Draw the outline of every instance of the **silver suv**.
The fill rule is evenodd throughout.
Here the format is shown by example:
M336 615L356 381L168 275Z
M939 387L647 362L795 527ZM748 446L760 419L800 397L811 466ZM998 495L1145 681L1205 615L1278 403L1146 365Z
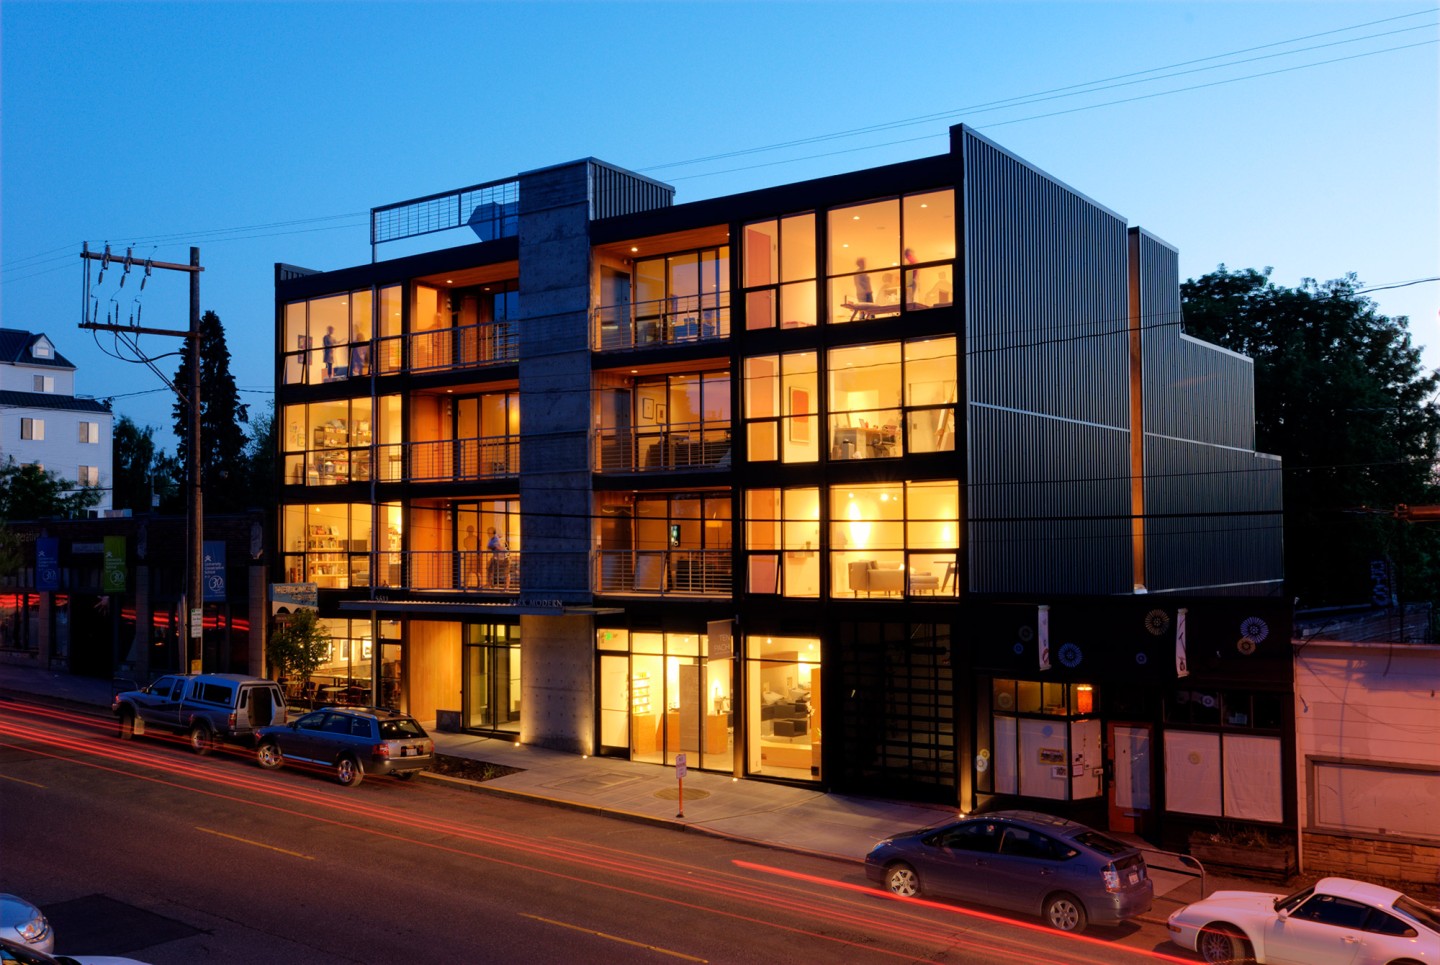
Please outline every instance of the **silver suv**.
M268 679L235 674L164 675L143 689L119 693L114 697L112 708L119 722L120 738L128 740L151 726L186 735L193 750L204 755L222 741L248 741L255 728L273 724L283 724L286 719L285 695L277 682Z

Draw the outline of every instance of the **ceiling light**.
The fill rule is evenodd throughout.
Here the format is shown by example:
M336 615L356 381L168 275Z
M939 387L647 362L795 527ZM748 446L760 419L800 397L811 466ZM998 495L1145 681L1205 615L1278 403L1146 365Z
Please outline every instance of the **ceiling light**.
M632 253L638 253L638 247L634 246L633 245L630 249Z
M856 221L860 220L860 216L858 214L853 216L852 215L852 220L856 220Z

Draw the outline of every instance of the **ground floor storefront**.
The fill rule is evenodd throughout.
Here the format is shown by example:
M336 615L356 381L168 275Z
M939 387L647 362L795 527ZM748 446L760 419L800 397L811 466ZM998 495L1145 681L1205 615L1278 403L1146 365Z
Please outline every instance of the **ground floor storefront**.
M1028 806L1178 845L1189 831L1223 820L1286 830L1296 828L1292 665L1288 613L1270 598L1155 600L961 603L908 608L900 621L884 606L746 612L610 609L558 614L474 612L457 619L401 615L392 668L406 710L441 726L591 754L695 768L751 779L794 782L840 792L955 805L959 809Z

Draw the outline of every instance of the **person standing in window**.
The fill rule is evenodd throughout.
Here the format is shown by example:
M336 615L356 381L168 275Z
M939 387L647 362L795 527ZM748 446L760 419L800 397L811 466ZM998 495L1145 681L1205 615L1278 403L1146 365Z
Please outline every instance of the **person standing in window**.
M489 554L488 569L488 582L493 586L503 586L508 584L508 547L504 539L492 527L487 530L488 539L487 544L487 550Z
M919 271L908 267L916 263L917 259L912 249L907 247L903 253L903 260L906 267L905 271L907 276L905 285L907 307L915 302L918 287Z
M479 580L478 541L474 526L467 526L465 536L462 541L463 550L462 565L462 585L466 587L470 586L473 580Z
M327 326L327 330L322 340L323 346L322 360L324 367L324 377L326 381L332 380L334 373L334 346L336 342L333 326Z
M873 293L871 281L866 269L865 258L856 258L856 266L860 273L854 276L854 280L857 302L862 303L873 303Z

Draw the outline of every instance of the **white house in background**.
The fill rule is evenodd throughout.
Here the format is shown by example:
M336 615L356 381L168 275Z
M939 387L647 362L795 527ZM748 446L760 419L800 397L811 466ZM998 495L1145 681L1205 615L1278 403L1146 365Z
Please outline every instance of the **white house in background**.
M91 510L92 515L102 515L112 507L113 464L112 449L113 416L108 406L90 397L75 395L75 366L64 357L46 335L14 329L0 328L0 463L13 458L17 464L37 464L70 482L99 487L103 497Z

